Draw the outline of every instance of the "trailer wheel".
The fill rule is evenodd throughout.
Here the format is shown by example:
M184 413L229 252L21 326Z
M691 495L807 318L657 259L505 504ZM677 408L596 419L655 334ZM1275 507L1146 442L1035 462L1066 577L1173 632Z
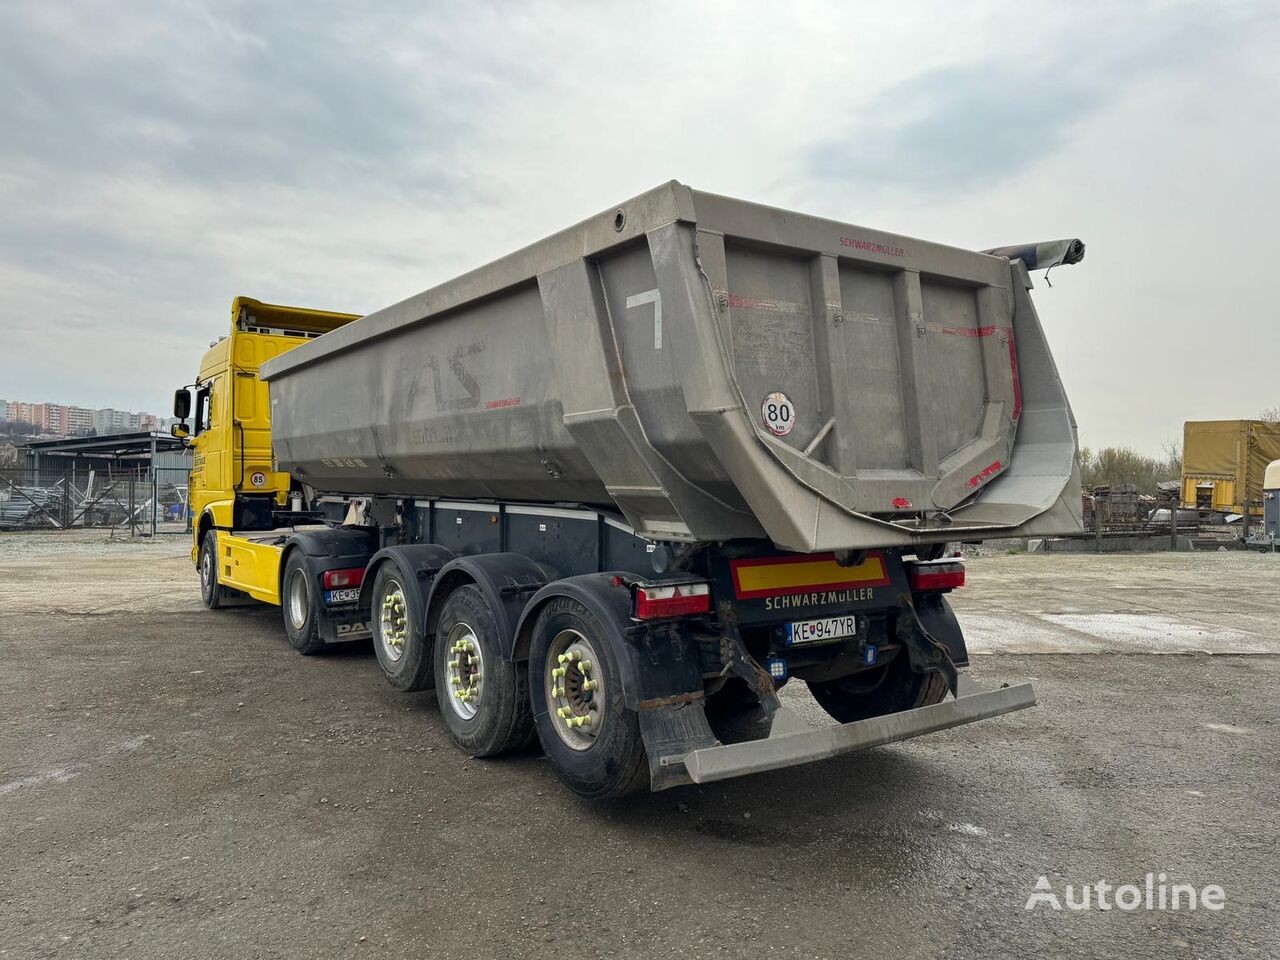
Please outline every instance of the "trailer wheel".
M422 600L414 577L406 575L394 561L388 561L378 567L371 594L371 627L376 655L388 683L397 690L411 692L425 689L432 685L432 660L429 640L425 632L425 615L421 609Z
M435 683L440 710L452 741L473 757L492 756L523 745L531 740L532 722L529 703L527 662L509 662L502 657L495 619L480 587L468 583L451 592L443 604L437 626L434 659Z
M202 600L207 608L213 610L221 608L228 599L228 589L219 585L217 574L217 543L215 530L207 530L202 539L198 559L198 567Z
M905 651L901 651L882 667L823 682L809 682L808 686L816 701L833 718L841 724L899 712L941 702L948 689L945 677L939 672L918 673L912 670Z
M548 602L539 615L533 629L530 664L531 698L538 737L559 778L578 795L593 799L620 796L642 788L648 782L646 755L636 714L625 706L617 655L604 626L583 604L571 598L559 597Z
M323 613L316 585L301 550L293 548L290 552L282 579L281 606L286 633L291 647L304 655L312 655L321 651L325 645L319 629L319 621Z

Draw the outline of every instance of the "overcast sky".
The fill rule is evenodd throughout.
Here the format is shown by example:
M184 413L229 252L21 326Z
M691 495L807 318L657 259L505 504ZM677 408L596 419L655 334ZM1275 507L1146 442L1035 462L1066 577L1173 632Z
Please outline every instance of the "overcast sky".
M706 190L973 248L1078 235L1089 245L1083 265L1057 270L1034 294L1087 445L1129 444L1156 454L1186 419L1245 418L1280 401L1275 242L1280 206L1280 5L1262 4L607 4L61 3L48 1L0 5L0 397L163 412L211 340L226 332L233 295L362 313L390 304L674 177Z

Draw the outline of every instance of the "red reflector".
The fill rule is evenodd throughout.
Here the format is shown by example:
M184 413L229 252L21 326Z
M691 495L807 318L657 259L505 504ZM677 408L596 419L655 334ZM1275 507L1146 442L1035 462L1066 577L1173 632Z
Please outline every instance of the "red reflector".
M962 564L951 562L930 566L910 566L908 576L912 592L925 592L958 588L965 586L965 571Z
M707 613L711 610L710 584L702 583L644 586L637 587L635 595L635 618L642 620L688 616Z
M322 582L325 589L349 588L361 586L365 572L363 567L351 568L325 571L322 576Z

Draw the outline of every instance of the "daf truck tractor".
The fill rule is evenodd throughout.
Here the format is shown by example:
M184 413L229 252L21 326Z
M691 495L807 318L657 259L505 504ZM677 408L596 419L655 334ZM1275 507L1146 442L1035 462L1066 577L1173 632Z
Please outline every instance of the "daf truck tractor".
M983 690L967 676L967 644L947 596L966 580L947 543L1080 532L1081 506L1075 421L1030 295L1030 269L1079 261L1084 245L1074 240L976 252L700 192L673 181L490 264L364 317L235 299L229 332L207 352L195 381L175 395L176 432L192 446L193 557L206 607L249 599L279 606L288 643L306 655L349 640L369 640L388 683L401 691L435 689L441 719L459 749L483 758L539 741L560 779L580 796L603 797L775 769L916 736L1032 706L1030 684ZM785 682L802 682L834 723L811 727L778 697Z

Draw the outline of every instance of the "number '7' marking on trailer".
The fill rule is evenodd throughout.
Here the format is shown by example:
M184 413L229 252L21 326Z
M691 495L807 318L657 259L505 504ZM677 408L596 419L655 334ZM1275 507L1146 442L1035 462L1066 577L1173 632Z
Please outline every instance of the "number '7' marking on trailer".
M630 309L650 303L654 304L654 349L659 351L662 347L662 313L660 292L656 288L630 296L626 300L626 308Z

